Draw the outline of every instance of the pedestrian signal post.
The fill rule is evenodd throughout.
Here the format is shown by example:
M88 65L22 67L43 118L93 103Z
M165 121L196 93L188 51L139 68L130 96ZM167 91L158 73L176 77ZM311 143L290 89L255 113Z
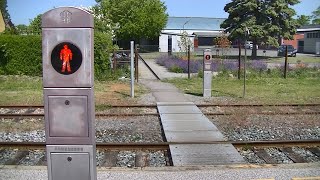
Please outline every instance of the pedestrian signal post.
M48 180L96 180L96 159L95 126L94 91L93 42L93 16L88 12L84 10L72 7L62 7L50 10L42 15L42 48L44 100L45 121L46 143L48 174Z
M211 70L212 58L212 54L211 49L205 49L203 53L203 86L203 97L211 97L211 87L212 75Z

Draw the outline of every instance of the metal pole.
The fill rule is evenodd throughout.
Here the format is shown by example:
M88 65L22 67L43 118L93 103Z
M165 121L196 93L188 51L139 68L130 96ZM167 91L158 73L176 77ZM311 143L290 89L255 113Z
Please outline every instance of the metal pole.
M245 97L246 91L246 66L247 54L247 50L245 46L245 51L244 66L244 79L243 94L243 99ZM247 39L245 39L245 44L247 44Z
M135 67L135 73L137 83L139 80L138 81L139 77L138 78L139 74L138 65L139 67L138 62L139 58L138 57L138 46L136 43L135 48L135 64L136 62Z
M131 72L131 96L133 99L134 95L134 41L132 41L130 42L131 46L131 68L130 66Z
M242 41L238 40L238 44L239 48L238 46L239 51L238 64L238 78L240 81L241 71L241 42Z
M285 59L284 72L284 77L286 80L287 75L287 71L288 57L288 46L286 46L285 55Z
M188 45L188 79L190 79L190 45Z

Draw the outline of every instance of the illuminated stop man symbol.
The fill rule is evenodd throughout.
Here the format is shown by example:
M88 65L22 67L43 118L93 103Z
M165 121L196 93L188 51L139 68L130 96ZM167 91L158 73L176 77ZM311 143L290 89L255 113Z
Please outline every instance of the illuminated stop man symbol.
M73 56L72 52L69 48L68 45L64 45L62 50L60 52L60 60L64 62L62 64L62 68L61 72L65 72L65 71L67 67L67 72L71 72L70 64L70 60L72 60L72 56Z

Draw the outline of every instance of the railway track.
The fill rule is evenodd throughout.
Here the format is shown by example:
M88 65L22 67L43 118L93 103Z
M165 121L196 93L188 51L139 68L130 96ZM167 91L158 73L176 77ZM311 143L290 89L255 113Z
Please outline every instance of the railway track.
M134 167L157 166L168 166L172 165L170 158L169 145L182 144L224 144L229 143L233 144L248 163L265 164L298 163L303 163L320 162L320 140L297 140L295 141L230 141L196 142L191 142L177 143L173 142L153 143L97 143L97 162L98 166L111 167ZM45 142L0 142L0 165L46 165L45 148Z
M227 116L236 115L245 112L246 115L254 114L261 115L319 115L320 113L317 107L320 107L320 104L228 104L199 104L198 107L202 110L204 115L211 116ZM156 109L157 105L114 105L112 106L105 106L104 108L107 112L97 112L95 117L129 116L160 116ZM9 118L32 117L44 117L43 106L24 106L0 106L0 118ZM112 109L125 109L124 112L121 110L113 112L109 112ZM144 111L140 109L151 109L148 113L142 112ZM279 106L285 108L284 110L279 110ZM227 108L233 108L230 110ZM128 111L129 108L132 111ZM138 113L133 111L139 111Z

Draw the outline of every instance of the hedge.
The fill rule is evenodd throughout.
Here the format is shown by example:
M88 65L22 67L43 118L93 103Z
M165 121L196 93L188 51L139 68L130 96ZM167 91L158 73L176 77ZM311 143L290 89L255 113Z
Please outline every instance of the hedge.
M42 73L42 62L41 58L42 53L41 46L41 36L31 36L9 35L0 35L0 73L7 75L21 75L40 76Z
M41 36L35 35L0 35L0 74L7 75L19 75L38 76L42 76L42 57ZM112 78L112 74L113 74L110 70L109 54L108 51L110 52L113 46L112 44L111 35L97 32L95 32L94 42L95 42L94 48L95 64L95 79L105 79Z

